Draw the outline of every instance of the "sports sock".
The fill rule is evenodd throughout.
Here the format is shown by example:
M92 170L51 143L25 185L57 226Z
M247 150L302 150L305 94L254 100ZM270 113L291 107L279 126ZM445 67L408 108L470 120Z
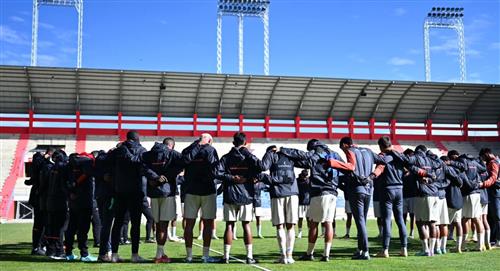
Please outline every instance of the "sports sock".
M173 238L177 237L176 234L176 226L172 226L171 229L171 237Z
M331 242L327 243L325 243L324 248L325 248L324 251L323 256L328 257L329 257L331 248Z
M258 225L257 228L257 235L260 236L262 235L262 225Z
M247 246L246 244L247 258L253 259L253 246L252 244L248 244Z
M225 244L224 247L224 257L225 259L229 259L230 252L231 248L231 245L229 245Z
M308 243L307 253L308 255L312 255L314 253L315 243Z
M457 239L457 250L461 250L462 248L463 237L462 236L458 236Z
M192 259L192 247L186 247L186 254L188 259Z
M436 238L430 238L429 245L429 251L431 255L434 254L434 250L436 242Z
M485 243L485 234L486 233L482 232L478 234L478 244L480 249L482 249L484 247Z
M286 234L284 228L279 228L281 229L277 229L277 237L278 243L280 250L281 255L286 255Z
M441 237L441 241L440 239L441 242L440 247L442 251L445 250L446 250L447 241L447 237Z
M491 234L491 230L485 230L485 239L484 239L486 243L490 243Z
M203 257L208 258L209 256L210 248L208 247L203 247Z
M291 229L287 231L286 246L286 253L287 257L291 257L293 253L293 251L295 240L295 231L293 227Z
M161 258L164 254L164 246L162 245L157 245L156 258Z

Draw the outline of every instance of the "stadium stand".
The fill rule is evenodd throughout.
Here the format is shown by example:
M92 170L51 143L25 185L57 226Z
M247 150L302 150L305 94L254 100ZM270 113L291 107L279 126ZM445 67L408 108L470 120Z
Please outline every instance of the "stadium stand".
M442 142L446 147L449 150L456 150L460 153L466 153L474 155L478 155L480 149L477 148L473 143L464 141L463 142L457 141L445 141L443 142ZM489 142L488 145L490 145L494 142Z
M1 160L0 167L0 188L3 188L5 181L9 175L13 165L16 149L17 144L20 136L8 135L0 135L1 144L0 145L0 156ZM2 196L0 193L0 197Z

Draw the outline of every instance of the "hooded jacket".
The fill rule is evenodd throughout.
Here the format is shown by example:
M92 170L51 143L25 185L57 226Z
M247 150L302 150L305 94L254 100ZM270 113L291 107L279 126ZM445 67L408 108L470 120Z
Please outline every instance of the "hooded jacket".
M145 196L142 188L143 180L142 181L143 174L143 170L141 158L142 153L147 150L138 142L126 140L120 146L113 151L113 179L115 194L125 196L133 196L142 198Z
M144 165L146 168L145 176L151 181L156 181L162 174L167 178L168 182L161 184L160 183L154 184L148 181L147 190L147 196L151 198L171 197L177 195L177 182L176 177L182 170L182 155L177 151L169 149L165 144L159 143L155 143L151 150L143 153L142 158Z
M82 154L71 154L69 158L68 167L68 184L70 196L69 207L73 209L91 209L93 205L95 186L94 170L95 162L94 158L90 155L84 153Z
M186 194L199 195L203 196L217 193L216 192L216 187L214 173L215 168L219 160L217 152L211 145L200 145L198 140L197 140L182 151L183 161L185 163L184 184Z
M330 167L327 163L326 157L336 160L343 161L339 154L329 148L324 144L319 141L315 141L310 147L310 151L306 152L294 149L286 148L281 148L281 152L297 162L297 166L303 168L310 169L310 182L311 186L310 191L310 196L312 197L330 194L337 196L338 194L339 177L340 173L337 169Z
M427 154L419 150L415 151L415 156L408 157L409 165L407 165L411 173L415 176L414 180L417 187L417 197L438 197L438 183L427 176L433 175L437 177L435 172L436 164ZM427 181L422 181L425 177Z
M459 182L459 176L452 170L436 155L429 151L428 150L427 154L430 159L434 162L434 171L436 175L436 180L435 182L438 189L438 195L439 199L446 199L446 188L450 185L451 181L455 182L455 183Z
M269 185L270 198L280 198L295 195L299 195L298 185L295 176L294 168L297 163L292 159L283 153L270 150L265 153L261 165L261 170L265 171L269 170L270 175L262 178L263 182Z
M68 183L67 181L69 176L68 171L67 163L68 159L66 155L63 150L57 150L52 156L54 161L53 165L48 172L47 200L47 211L52 212L67 211L68 207Z
M222 181L223 191L223 201L225 204L246 205L253 203L255 190L254 182L261 170L258 164L258 159L244 147L239 148L233 147L230 151L221 158L215 169L215 176L217 179ZM246 178L246 183L238 183L233 180L234 175Z
M461 190L463 196L467 196L473 194L479 194L480 192L479 186L480 182L480 178L479 174L485 171L487 169L483 165L479 164L472 155L467 154L463 154L459 156L458 161L453 161L451 165L458 169L460 172L464 172L465 176L464 183Z
M448 208L457 209L462 209L463 205L463 197L461 192L461 188L464 182L464 178L466 178L466 177L464 173L460 173L456 168L450 166L448 168L450 172L454 172L451 174L454 175L458 176L458 178L447 178L450 183L450 185L449 186L445 188L446 192L446 196L447 204Z
M111 198L113 194L113 184L112 180L105 181L105 175L108 174L110 175L113 170L113 166L111 162L111 152L107 153L101 150L95 160L94 174L95 180L95 195L96 199L101 200L101 199L105 200Z
M30 192L29 200L29 204L34 207L40 207L40 178L41 170L46 164L51 162L49 160L44 158L44 157L40 152L36 152L32 158L32 162L31 166L30 179L26 180L24 184L32 186Z

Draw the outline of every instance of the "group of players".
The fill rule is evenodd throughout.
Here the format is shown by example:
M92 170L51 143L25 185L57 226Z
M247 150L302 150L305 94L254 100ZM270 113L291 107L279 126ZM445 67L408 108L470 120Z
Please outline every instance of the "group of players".
M308 248L299 260L314 260L314 251L319 229L323 229L324 249L320 261L329 261L338 188L343 190L357 228L357 249L351 258L358 260L370 259L366 222L372 196L384 249L375 256L388 258L391 233L391 222L393 215L399 230L401 256L408 256L406 227L403 212L414 214L422 245L420 256L431 256L447 252L448 225L454 225L457 237L457 252L461 253L472 223L478 237L478 250L483 251L500 245L500 183L498 176L500 160L487 148L480 149L479 158L451 150L447 156L439 157L421 145L401 153L394 150L389 137L381 137L378 141L380 153L354 145L350 137L340 139L340 148L345 154L346 160L319 140L309 139L305 151L283 147L269 146L261 160L248 149L246 134L239 132L233 135L233 148L219 159L210 134L205 133L180 153L174 150L175 140L167 137L162 143L155 143L150 151L141 146L138 131L128 131L126 139L111 150L67 155L63 150L48 150L45 154L37 153L32 158L31 177L26 183L32 186L29 203L34 207L33 254L50 256L55 259L77 260L72 250L76 234L82 261L123 262L118 253L124 222L129 218L131 225L132 262L146 262L139 254L141 216L150 197L151 214L156 226L157 250L154 263L168 263L172 260L165 254L166 239L175 238L175 231L169 230L170 222L176 220L181 204L177 199L180 176L183 172L182 191L183 205L182 209L186 263L193 262L193 230L198 215L204 227L202 231L203 247L202 263L229 263L236 221L241 221L246 251L246 264L258 263L253 254L251 223L256 207L255 200L265 185L271 197L272 224L276 227L280 256L276 263L294 264L295 223L299 222L299 237L302 237L302 217L308 221ZM217 209L216 202L218 184L223 195L223 217L225 224L223 256L217 259L209 255ZM100 246L98 258L90 255L86 244L93 210L96 200L102 225L99 232ZM310 172L304 171L296 178L294 168L303 168Z

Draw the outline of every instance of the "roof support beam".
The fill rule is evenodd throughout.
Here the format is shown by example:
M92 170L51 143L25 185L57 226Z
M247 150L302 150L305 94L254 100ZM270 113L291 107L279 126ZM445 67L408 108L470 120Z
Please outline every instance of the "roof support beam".
M304 99L310 87L311 86L314 79L315 78L311 78L304 89L303 93L302 94L301 99L296 111L296 116L300 116L301 110L303 106Z
M479 101L489 90L493 88L493 86L491 86L485 89L477 96L476 97L468 107L466 111L465 110L465 114L464 118L467 120L468 120L471 114Z
M227 85L227 82L229 78L229 75L226 75L224 80L219 101L218 113L217 113L218 115L222 114L223 99L224 97L225 89Z
M350 119L353 118L354 114L354 110L355 110L362 93L366 93L366 90L371 82L373 81L371 80L369 80L364 86L358 95L351 109Z
M205 76L204 74L201 74L199 80L196 93L195 101L194 114L197 114L198 109L199 97L200 92L203 81L203 80Z
M279 76L275 83L272 89L271 95L269 99L266 112L266 116L269 116L271 111L271 104L274 97L275 92L279 83L281 79Z
M345 80L337 92L332 103L329 114L329 117L333 117L333 113L336 105L337 100L340 95L340 94L343 90L350 80L348 79L346 80Z
M122 112L123 96L123 70L121 70L119 76L119 95L119 101L118 112L120 113Z
M244 113L244 109L245 101L249 85L252 78L252 76L250 75L247 80L244 90L240 105L240 115L243 115Z
M29 73L29 71L27 67L24 68L24 69L27 82L28 90L28 111L33 111L35 107L35 105L33 101L32 90L32 86L31 79Z
M443 91L434 104L431 109L428 113L428 115L427 113L428 119L432 119L434 113L437 111L439 103L442 99L456 84L457 83L452 83Z
M158 108L157 113L161 113L162 104L163 100L162 101L163 93L166 89L165 82L165 72L162 72L161 76L161 80L159 88L158 103Z
M382 90L382 92L379 96L372 110L372 112L370 116L370 119L373 119L375 114L378 109L379 104L387 90L396 82L392 81Z
M417 85L417 82L413 82L405 91L401 96L398 101L391 115L391 119L394 119L396 114L399 109L404 98L412 88L416 85Z

